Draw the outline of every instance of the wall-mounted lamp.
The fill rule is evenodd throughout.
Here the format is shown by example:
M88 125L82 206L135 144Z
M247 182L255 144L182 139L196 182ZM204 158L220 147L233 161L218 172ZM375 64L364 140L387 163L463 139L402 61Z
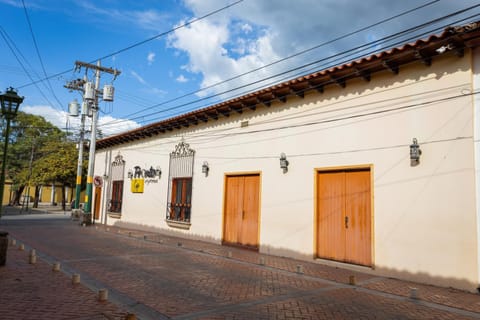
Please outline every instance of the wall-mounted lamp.
M130 170L128 170L128 178L131 179L133 178L133 172L130 168Z
M283 171L284 174L288 172L288 168L289 162L287 159L286 154L282 152L280 156L280 168L284 170Z
M205 177L207 177L209 172L209 165L207 161L204 161L202 167L202 173L206 174L205 175Z
M412 144L410 146L410 154L411 166L415 166L419 164L420 160L420 156L422 153L420 147L416 138L413 138Z

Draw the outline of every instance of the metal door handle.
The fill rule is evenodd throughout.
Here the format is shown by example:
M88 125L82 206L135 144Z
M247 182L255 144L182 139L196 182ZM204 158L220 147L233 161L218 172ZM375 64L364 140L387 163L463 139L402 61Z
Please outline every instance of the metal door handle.
M348 216L345 216L345 228L348 229L348 224L349 220Z

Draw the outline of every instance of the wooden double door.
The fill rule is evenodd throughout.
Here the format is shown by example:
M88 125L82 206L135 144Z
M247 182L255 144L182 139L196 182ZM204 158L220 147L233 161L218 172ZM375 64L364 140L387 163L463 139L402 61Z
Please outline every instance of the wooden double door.
M351 170L325 171L317 171L317 256L321 258L367 266L371 266L372 262L371 219L371 178L370 169L353 169Z
M258 231L259 227L259 207L260 185L260 174L250 174L248 175L243 175L227 176L225 186L224 217L223 244L238 245L254 249L258 249L259 241Z

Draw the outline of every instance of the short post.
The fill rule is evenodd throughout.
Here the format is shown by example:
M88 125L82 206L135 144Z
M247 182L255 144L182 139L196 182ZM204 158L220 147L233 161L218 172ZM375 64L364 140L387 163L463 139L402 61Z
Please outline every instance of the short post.
M80 274L73 274L72 277L72 284L79 284L80 282Z
M265 258L264 257L260 257L259 260L259 264L261 265L265 265Z
M296 272L300 274L303 274L304 273L303 268L303 266L301 265L297 265L296 268Z
M106 289L100 289L98 292L98 300L102 302L107 300L108 298L108 290Z
M352 285L356 285L356 277L354 275L350 275L349 278L349 284Z
M60 264L59 262L55 262L52 267L52 271L56 272L60 271Z
M29 264L35 264L36 262L36 251L33 249L31 249L29 255Z
M417 288L410 288L410 297L411 299L415 299L415 300L419 298L418 296L418 292Z
M228 251L227 256L228 258L232 258L233 256L232 251Z
M24 248L24 244L19 244L19 248L17 248L21 251L24 251L25 247Z

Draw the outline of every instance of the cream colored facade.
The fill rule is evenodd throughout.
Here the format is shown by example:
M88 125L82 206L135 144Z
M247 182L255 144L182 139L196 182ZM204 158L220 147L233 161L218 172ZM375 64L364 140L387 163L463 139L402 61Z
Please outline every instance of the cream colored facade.
M480 51L466 50L463 57L447 54L434 58L431 67L417 62L400 67L399 75L386 70L373 74L369 82L359 79L348 81L346 88L328 86L323 93L308 91L304 97L289 98L285 103L276 101L269 108L261 107L203 123L156 136L97 150L94 175L109 176L114 156L121 155L125 163L122 209L120 218L106 214L107 201L111 196L111 187L106 183L103 187L99 222L121 224L221 243L223 235L225 175L252 172L260 173L259 234L259 252L288 256L389 276L475 291L479 284L480 202L480 147L478 143L480 131L480 99L471 93L480 89ZM371 185L372 267L363 267L316 258L316 173L318 169L365 167L371 168ZM191 225L187 230L169 226L166 221L167 197L169 174L169 155L183 139L195 151L192 198ZM127 171L137 166L146 168L160 166L163 173L159 181L145 184L143 193L131 193ZM409 147L413 138L417 138L422 152L419 165L410 166ZM285 153L289 162L287 174L279 168L280 153ZM202 164L207 161L209 165L209 175L202 174Z

